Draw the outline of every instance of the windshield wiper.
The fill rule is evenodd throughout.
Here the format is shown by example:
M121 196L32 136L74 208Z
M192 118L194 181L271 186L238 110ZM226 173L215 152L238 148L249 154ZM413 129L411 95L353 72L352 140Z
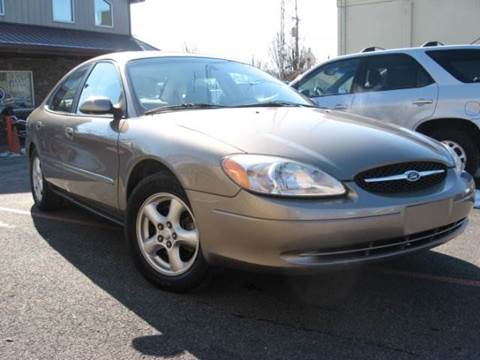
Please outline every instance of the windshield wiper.
M181 104L166 106L162 106L158 107L148 110L143 114L147 115L156 114L164 112L182 110L208 109L226 108L224 107L226 106L211 104L204 103L196 104L191 103L187 103L185 104Z
M235 106L238 107L242 108L259 107L315 107L314 105L306 104L293 103L281 101L269 101L271 102L267 102L250 104Z

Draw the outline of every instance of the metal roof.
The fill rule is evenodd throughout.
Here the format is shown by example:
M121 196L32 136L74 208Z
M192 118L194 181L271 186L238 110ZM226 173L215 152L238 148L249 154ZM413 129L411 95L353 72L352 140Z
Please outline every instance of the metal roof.
M8 50L16 52L56 52L70 54L86 54L97 55L107 53L122 51L128 51L151 50L155 48L128 35L124 35L86 31L21 24L0 22L0 48L3 50Z

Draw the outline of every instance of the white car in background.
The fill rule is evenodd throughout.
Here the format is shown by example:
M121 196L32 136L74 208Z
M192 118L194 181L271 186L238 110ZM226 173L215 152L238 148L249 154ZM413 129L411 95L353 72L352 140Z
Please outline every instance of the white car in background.
M311 98L321 107L350 112L394 123L425 134L443 142L453 148L463 162L465 169L473 175L479 177L480 121L480 46L473 45L455 46L444 46L435 42L429 42L422 47L386 50L374 48L367 48L360 53L336 58L309 70L290 84L301 93Z

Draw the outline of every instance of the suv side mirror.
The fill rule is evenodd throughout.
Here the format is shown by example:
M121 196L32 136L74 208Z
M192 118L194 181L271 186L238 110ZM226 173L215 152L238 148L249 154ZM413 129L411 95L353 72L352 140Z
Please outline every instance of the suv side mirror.
M115 120L119 119L123 116L123 112L120 106L114 106L109 98L105 97L93 97L88 99L80 105L79 109L81 113L87 114L100 115L112 114Z

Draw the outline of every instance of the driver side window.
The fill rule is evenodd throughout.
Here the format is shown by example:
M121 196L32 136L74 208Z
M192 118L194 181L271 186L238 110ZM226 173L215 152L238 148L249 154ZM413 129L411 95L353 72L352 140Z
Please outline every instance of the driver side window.
M319 69L310 77L297 88L299 92L309 97L318 97L322 96L347 94L351 92L353 83L360 61L359 59L348 59L327 64Z
M112 104L115 105L119 104L123 98L123 86L118 72L116 68L112 63L106 62L97 63L91 72L83 88L78 105L77 113L81 113L79 109L84 102L93 97L105 97L111 100Z

